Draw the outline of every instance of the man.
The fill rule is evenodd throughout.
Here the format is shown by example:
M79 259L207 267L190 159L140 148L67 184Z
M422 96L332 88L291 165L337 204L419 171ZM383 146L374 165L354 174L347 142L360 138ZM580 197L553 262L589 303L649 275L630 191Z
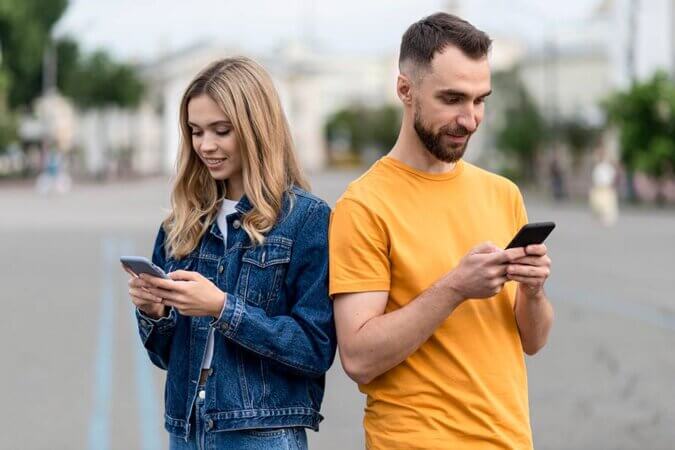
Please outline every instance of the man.
M528 220L518 188L507 180L461 160L468 142L483 118L486 98L492 90L487 55L491 42L487 35L460 18L439 12L412 25L403 36L400 53L397 93L404 107L401 130L393 149L350 186L338 202L332 218L330 238L330 292L333 298L341 360L345 370L367 396L364 424L368 449L395 449L532 448L524 352L532 355L544 346L553 320L553 310L542 288L551 268L545 245L501 250Z

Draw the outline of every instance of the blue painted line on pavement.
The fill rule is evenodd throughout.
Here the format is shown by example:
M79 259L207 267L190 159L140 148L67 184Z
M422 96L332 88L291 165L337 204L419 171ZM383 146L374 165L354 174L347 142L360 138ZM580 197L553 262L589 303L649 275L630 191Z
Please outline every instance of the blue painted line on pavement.
M554 304L559 301L614 314L626 318L671 331L675 331L675 314L665 311L654 306L631 302L614 298L608 298L606 293L602 294L595 292L569 292L554 285L547 289Z
M139 419L139 424L142 450L159 450L161 446L160 439L160 434L161 426L159 422L160 415L158 407L159 401L157 397L153 381L151 363L137 333L134 348L135 372L135 379L136 391ZM130 255L134 254L133 243L129 240L122 241L122 249L124 254ZM135 308L131 302L127 299L128 304L131 305L130 310L130 315L132 323L132 329L137 330L137 322L135 314Z
M113 346L113 328L115 311L114 307L112 271L113 267L112 263L115 257L115 247L114 242L111 238L107 237L102 240L102 262L101 293L99 299L99 316L97 324L98 333L95 357L94 386L94 400L92 414L90 418L88 437L88 450L108 450L110 446L110 416L112 392Z

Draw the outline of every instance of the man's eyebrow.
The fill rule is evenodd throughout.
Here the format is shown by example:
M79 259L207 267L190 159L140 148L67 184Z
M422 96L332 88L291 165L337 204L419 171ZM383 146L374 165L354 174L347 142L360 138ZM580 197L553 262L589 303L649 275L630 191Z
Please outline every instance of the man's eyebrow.
M459 91L452 89L443 89L438 91L437 90L437 95L442 96L466 97L467 95L465 92Z
M438 97L439 96L453 96L463 98L468 97L468 94L464 92L452 89L444 89L437 92ZM483 98L489 96L492 92L492 90L489 91L478 96L478 98Z

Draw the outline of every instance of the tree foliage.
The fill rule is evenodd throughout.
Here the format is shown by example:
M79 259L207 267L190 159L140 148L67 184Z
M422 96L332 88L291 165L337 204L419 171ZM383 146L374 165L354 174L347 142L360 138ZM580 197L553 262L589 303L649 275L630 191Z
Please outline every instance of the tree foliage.
M665 73L659 71L650 80L633 84L629 89L613 94L604 104L610 122L618 128L621 151L621 160L628 169L642 172L655 177L661 177L670 174L675 166L675 86Z
M25 107L29 108L33 100L42 93L43 62L46 49L53 44L56 51L57 63L57 86L65 96L72 98L79 106L90 107L110 105L125 107L134 106L139 102L143 92L143 86L135 70L132 66L115 62L106 52L100 51L87 55L81 53L77 43L71 38L62 38L52 43L50 39L51 30L68 6L67 0L0 0L0 53L2 57L0 69L6 76L9 108Z
M520 79L517 71L497 73L493 78L494 91L501 93L503 107L501 124L497 129L495 138L497 148L508 156L515 158L518 164L520 177L530 181L534 178L536 159L547 136L547 128L545 120Z
M348 139L352 151L359 153L370 146L385 151L391 148L396 142L400 126L400 111L395 105L385 105L378 107L353 106L338 111L331 116L325 126L325 133L329 142L343 137Z
M50 30L65 11L67 6L67 0L0 0L0 50L2 54L2 62L1 66L7 75L10 88L8 97L9 105L13 108L30 104L32 100L40 94L42 85L42 68L44 51L49 41Z
M89 55L80 54L75 44L69 40L61 40L59 44L59 62L62 68L59 77L59 87L63 94L73 99L75 103L83 107L93 107L111 105L122 107L132 107L137 105L142 98L144 87L133 68L127 65L114 62L107 53L99 51ZM63 64L66 60L69 64Z

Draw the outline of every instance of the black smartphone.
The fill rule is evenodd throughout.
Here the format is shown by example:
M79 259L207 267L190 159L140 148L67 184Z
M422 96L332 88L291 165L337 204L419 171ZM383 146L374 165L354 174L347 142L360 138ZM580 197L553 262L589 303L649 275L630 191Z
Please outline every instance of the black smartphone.
M505 249L523 247L530 245L543 243L547 236L552 232L555 227L555 222L539 222L535 223L530 223L523 226L508 245Z

